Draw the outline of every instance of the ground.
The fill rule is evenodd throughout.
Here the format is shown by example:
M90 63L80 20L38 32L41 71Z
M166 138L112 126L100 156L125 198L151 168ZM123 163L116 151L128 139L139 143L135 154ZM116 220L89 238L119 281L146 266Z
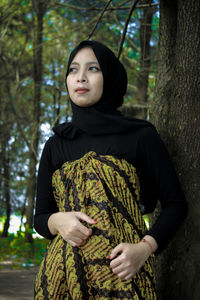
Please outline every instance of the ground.
M7 267L3 267L5 268L0 269L0 300L33 300L34 298L33 294L34 286L34 282L35 276L37 272L37 268L21 269L14 269Z

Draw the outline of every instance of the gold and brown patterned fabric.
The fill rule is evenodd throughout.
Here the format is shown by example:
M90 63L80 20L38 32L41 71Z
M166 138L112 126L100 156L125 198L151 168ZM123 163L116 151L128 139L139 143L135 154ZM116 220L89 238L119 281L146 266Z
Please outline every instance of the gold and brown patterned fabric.
M145 299L152 300L156 299L154 274L153 270L154 256L150 257L138 273L131 280L125 280L119 279L117 275L113 274L110 265L109 255L114 247L121 243L138 243L140 239L145 235L146 227L141 212L139 190L139 183L135 168L125 160L108 155L98 155L94 152L89 152L76 161L64 163L61 168L55 171L52 178L55 199L60 211L66 212L77 211L82 211L98 222L93 225L83 224L92 229L92 234L82 246L78 247L73 247L68 243L58 234L55 239L51 241L36 278L35 287L35 300L50 299L56 300L73 299L135 299Z

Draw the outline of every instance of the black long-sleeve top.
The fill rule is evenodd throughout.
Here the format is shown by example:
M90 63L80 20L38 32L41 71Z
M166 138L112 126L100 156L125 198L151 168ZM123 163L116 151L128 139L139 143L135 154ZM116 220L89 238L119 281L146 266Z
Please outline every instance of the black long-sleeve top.
M162 211L154 224L147 233L156 239L158 246L157 254L162 251L173 237L183 221L187 214L187 203L183 192L167 151L162 141L156 131L150 127L144 127L136 130L118 134L99 136L90 136L83 133L73 140L69 140L56 134L49 138L45 145L40 162L38 174L36 205L36 209L34 219L34 225L37 232L48 239L52 239L55 237L50 232L48 226L48 219L50 215L58 211L53 194L52 185L52 175L55 170L61 167L64 162L69 161L73 161L80 158L90 150L102 155L112 155L124 158L136 168L140 180L141 192L141 200L145 209L143 213L150 213L155 209L158 199L161 203Z

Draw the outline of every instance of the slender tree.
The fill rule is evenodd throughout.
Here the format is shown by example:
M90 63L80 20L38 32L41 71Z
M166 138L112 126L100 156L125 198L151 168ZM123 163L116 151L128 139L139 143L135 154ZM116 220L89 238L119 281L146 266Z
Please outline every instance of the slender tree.
M10 152L7 147L9 147L8 142L10 138L10 132L8 124L4 124L4 127L1 129L4 129L4 138L2 141L1 147L2 153L2 161L3 177L2 196L5 208L6 216L5 221L3 227L2 237L7 237L8 235L8 231L10 223L11 208L10 195ZM7 130L6 128L5 126L7 126Z
M142 17L140 21L140 29L139 33L140 41L140 62L138 76L137 85L137 89L136 98L138 103L141 104L145 105L147 103L148 95L148 84L150 68L151 58L151 50L150 41L152 33L152 20L154 12L154 8L152 7L142 8ZM146 119L146 111L148 110L143 110L143 114L142 117ZM143 5L146 1L142 0L141 2ZM150 3L154 2L151 0Z
M9 87L8 83L3 85L1 82L1 91L0 114L1 123L0 130L0 161L1 171L0 175L1 189L1 211L5 216L5 220L3 226L2 237L8 237L8 231L10 223L11 211L11 170L12 156L10 144L10 139L12 134L12 130L14 125L14 120L12 112L11 107L7 102L6 95L7 90Z
M179 0L160 0L160 21L158 65L156 89L156 100L153 105L152 116L153 122L157 127L161 136L165 142L170 153L189 204L189 215L180 230L176 235L167 251L166 250L160 262L158 286L160 293L160 299L165 300L175 300L179 299L190 300L196 300L200 299L200 272L199 268L200 262L200 165L200 20L199 16L200 8L200 0L193 0L189 1Z
M41 97L41 91L43 74L42 55L43 46L42 42L43 32L43 19L46 12L47 8L48 1L43 0L35 1L37 0L32 0L33 16L34 23L33 34L33 45L34 49L33 62L33 72L34 88L32 101L33 107L32 115L31 138L31 146L29 156L29 174L27 192L27 197L28 203L26 211L26 216L27 220L26 227L26 241L33 243L32 235L30 231L33 225L33 215L35 195L36 185L36 172L37 158L40 130L40 121L41 111L40 107ZM34 18L34 12L36 16Z

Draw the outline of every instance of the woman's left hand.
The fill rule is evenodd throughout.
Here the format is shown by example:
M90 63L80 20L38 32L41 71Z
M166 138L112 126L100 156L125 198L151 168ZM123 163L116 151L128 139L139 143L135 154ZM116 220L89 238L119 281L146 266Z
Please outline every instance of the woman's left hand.
M140 269L151 254L151 252L147 244L145 243L141 243L141 242L137 244L123 243L122 243L117 246L112 250L109 258L112 260L110 264L110 266L114 274L116 274L119 278L127 280L133 277Z

